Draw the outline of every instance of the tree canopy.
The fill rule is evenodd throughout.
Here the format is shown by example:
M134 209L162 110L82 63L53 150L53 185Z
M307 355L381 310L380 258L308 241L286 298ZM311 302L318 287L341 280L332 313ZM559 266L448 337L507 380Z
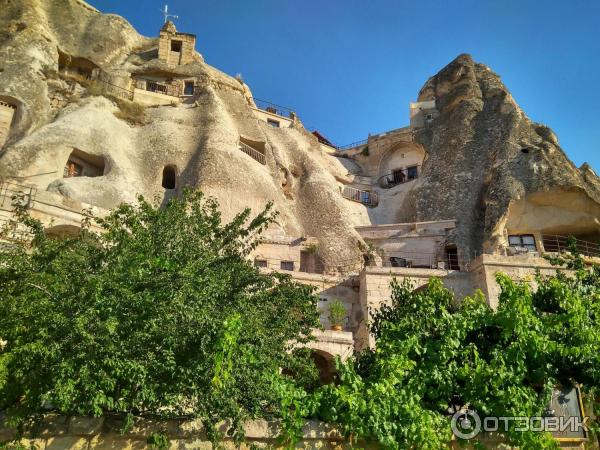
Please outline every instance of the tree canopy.
M377 346L343 362L337 360L338 382L317 387L315 369L307 349L300 348L318 325L317 299L311 287L297 284L287 275L260 272L248 259L265 229L276 219L270 204L253 219L247 209L224 225L215 200L188 190L161 209L140 198L136 205L123 205L103 218L88 217L77 236L58 238L49 236L42 225L17 206L18 222L30 233L21 243L0 253L0 408L16 426L52 409L61 413L98 416L108 414L200 417L209 429L220 420L231 419L235 436L242 439L242 422L249 417L280 417L283 438L291 447L300 439L306 419L317 418L338 426L355 446L374 441L384 448L446 449L452 436L449 416L455 403L474 409L482 417L521 417L544 416L553 387L579 384L591 398L600 386L600 267L586 268L577 254L554 260L566 267L551 277L536 276L535 283L516 282L501 273L497 277L501 292L497 309L491 309L481 293L459 301L436 278L424 289L414 290L409 281L393 282L390 302L374 313L371 328ZM513 425L504 436L508 442L531 450L558 447L548 433L518 432Z
M203 418L208 426L229 418L238 427L245 418L276 413L279 403L272 377L283 367L296 374L298 383L310 382L317 373L306 351L296 345L308 341L312 328L318 326L317 300L311 287L295 283L287 275L260 273L247 258L259 241L260 234L276 219L270 204L253 219L248 209L224 225L216 201L196 192L186 191L180 199L171 200L165 208L156 207L140 197L137 205L122 205L104 218L88 217L77 236L58 238L49 236L40 222L28 216L26 209L18 208L19 222L29 231L28 239L0 254L0 338L4 341L0 351L0 407L14 425L51 409L61 413L98 416L109 413L169 416L184 415ZM93 223L101 228L95 233Z

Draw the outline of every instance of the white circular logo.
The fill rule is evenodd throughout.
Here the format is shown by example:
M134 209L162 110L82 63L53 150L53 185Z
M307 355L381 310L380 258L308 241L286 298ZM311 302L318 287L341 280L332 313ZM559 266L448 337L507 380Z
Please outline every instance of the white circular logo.
M476 411L469 409L461 409L452 416L451 423L451 428L455 436L462 439L470 439L476 436L481 430L481 420Z

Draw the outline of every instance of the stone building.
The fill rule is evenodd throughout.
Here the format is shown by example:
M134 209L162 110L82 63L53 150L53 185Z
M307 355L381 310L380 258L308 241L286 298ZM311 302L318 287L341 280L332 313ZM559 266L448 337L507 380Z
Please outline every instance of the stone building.
M6 143L0 151L0 224L12 218L11 197L19 192L33 215L47 225L50 235L76 234L86 208L101 216L122 202L134 202L138 194L166 203L188 185L218 199L226 221L248 206L257 213L270 200L281 215L250 258L262 271L278 270L317 288L324 330L315 330L314 352L325 376L331 372L333 355L344 357L374 344L368 333L370 312L390 299L391 279L409 279L418 290L436 276L460 299L481 289L493 308L498 302L498 288L493 275L502 270L514 279L530 282L535 271L554 272L542 255L565 250L567 236L574 236L588 263L600 258L600 180L588 165L577 168L568 160L552 130L527 118L494 72L462 54L427 81L410 107L406 126L375 134L345 147L335 146L319 133L312 135L292 110L256 99L241 77L232 77L207 64L195 49L195 35L177 32L173 23L167 21L156 39L140 36L124 19L101 13L78 0L65 0L71 8L56 9L43 0L27 0L37 5L28 13L46 39L21 38L16 49L0 42L0 57L11 70L0 71L0 145ZM347 309L342 331L329 330L328 307L337 298ZM19 0L8 6L0 25L19 32ZM127 111L144 107L144 121L128 122ZM18 56L34 54L32 61ZM45 17L60 14L51 22Z
M166 21L160 32L158 50L158 58L170 65L183 65L188 64L194 61L196 36L193 34L177 32L175 25L170 21Z

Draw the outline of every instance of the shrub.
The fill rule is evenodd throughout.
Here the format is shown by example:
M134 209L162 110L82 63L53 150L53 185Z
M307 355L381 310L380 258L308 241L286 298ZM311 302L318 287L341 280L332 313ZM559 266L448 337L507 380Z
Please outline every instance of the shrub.
M332 326L342 326L346 315L346 309L343 303L338 299L334 299L329 306L329 316L328 314L329 321Z
M137 103L132 101L126 100L116 97L112 97L112 100L116 103L120 110L114 114L117 117L128 122L133 125L144 125L146 122L145 107Z
M87 89L88 95L99 96L103 96L114 102L118 106L119 110L113 114L118 118L124 120L133 125L144 125L146 121L145 107L135 102L121 98L111 93L105 84L99 81L96 81L91 83Z

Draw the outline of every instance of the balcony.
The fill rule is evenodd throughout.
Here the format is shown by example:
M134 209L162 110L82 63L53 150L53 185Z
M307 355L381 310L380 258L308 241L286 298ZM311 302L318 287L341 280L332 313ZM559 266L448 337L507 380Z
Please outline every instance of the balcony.
M266 165L266 159L264 154L250 146L240 141L239 144L239 150L240 150L248 155L260 163L264 165Z
M253 97L252 101L253 100L257 108L268 113L272 114L288 119L292 119L294 116L294 112L289 108L274 104L265 100L258 99Z
M423 251L418 252L402 251L386 254L382 261L382 267L415 268L435 269L454 270L461 270L457 253L448 251L444 254L436 253L431 253Z
M347 186L345 186L342 191L342 196L347 199L353 201L363 204L370 207L376 207L379 201L377 192L361 190Z
M417 165L402 169L395 170L391 173L384 175L378 179L378 184L381 188L388 189L400 184L406 183L414 180L418 178L420 170L420 166Z
M179 97L181 94L181 86L175 83L171 83L167 84L145 79L136 79L135 84L135 88L138 89L173 97Z
M587 241L570 237L557 235L543 235L542 236L542 242L545 252L554 253L571 252L571 245L575 245L578 251L581 255L596 258L600 258L600 244L595 242Z

